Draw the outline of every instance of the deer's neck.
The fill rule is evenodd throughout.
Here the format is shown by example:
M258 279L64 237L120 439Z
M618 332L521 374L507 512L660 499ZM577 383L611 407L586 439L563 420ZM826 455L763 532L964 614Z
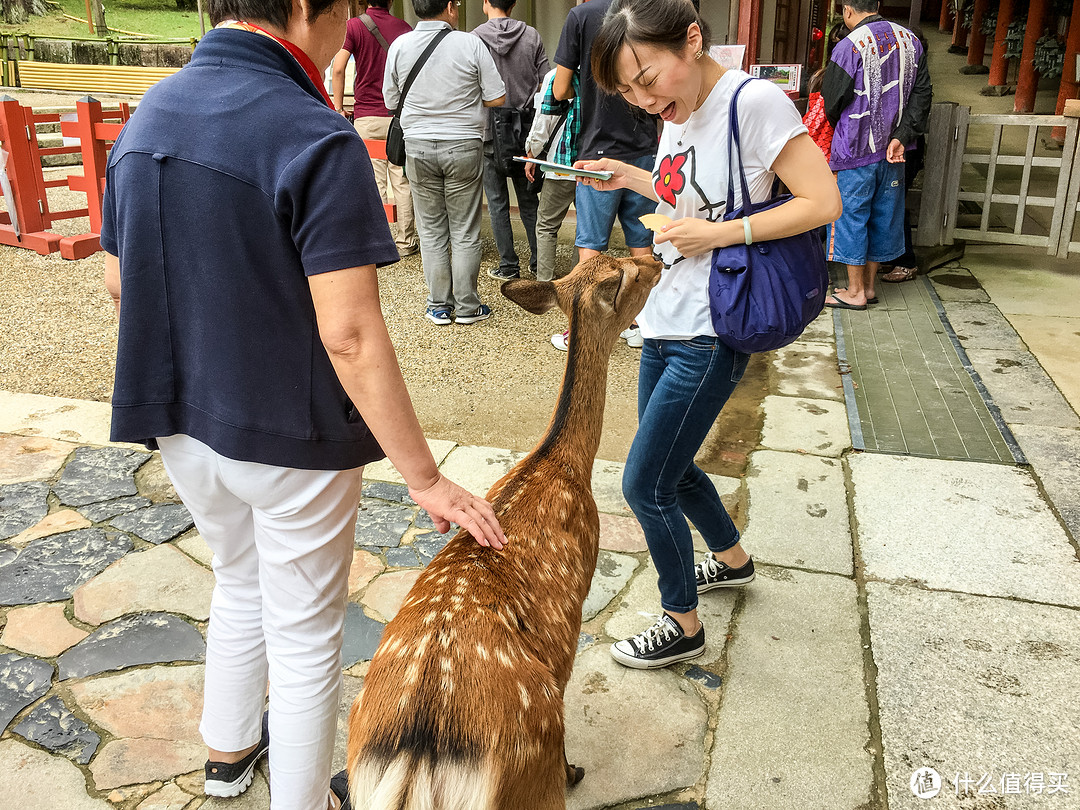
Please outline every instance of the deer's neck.
M566 368L556 408L547 432L537 448L537 453L556 457L572 473L588 482L591 478L592 465L599 447L603 422L609 361L614 342L597 333L593 329L582 326L572 318L570 329L570 344Z

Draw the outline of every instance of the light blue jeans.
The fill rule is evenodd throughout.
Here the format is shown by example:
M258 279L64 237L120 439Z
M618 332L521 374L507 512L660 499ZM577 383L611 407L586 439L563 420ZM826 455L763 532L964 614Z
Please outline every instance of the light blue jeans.
M428 309L456 311L457 316L475 316L481 303L477 289L481 255L480 231L483 190L483 142L478 139L440 141L424 139L406 139L406 174L409 179L425 277L429 291L427 305Z
M645 340L640 364L638 398L639 426L628 455L622 483L624 496L641 524L658 574L662 609L683 614L698 607L693 542L687 519L698 529L710 550L721 553L739 542L739 534L709 477L694 463L694 457L745 370L750 356L732 349L715 337L700 336L686 340Z

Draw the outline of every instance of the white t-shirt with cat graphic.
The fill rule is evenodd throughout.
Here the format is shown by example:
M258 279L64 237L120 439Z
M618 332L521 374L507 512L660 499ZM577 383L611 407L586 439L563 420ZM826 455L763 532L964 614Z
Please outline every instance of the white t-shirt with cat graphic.
M726 206L729 162L727 152L730 101L735 90L750 76L741 70L729 70L723 74L706 99L684 125L665 123L653 174L654 188L660 200L656 211L675 220L693 217L716 221L722 219ZM708 285L712 251L686 259L668 242L654 247L666 267L637 320L644 338L685 339L700 335L715 335L709 312ZM742 89L737 103L742 159L752 201L768 200L775 177L770 167L790 139L807 131L795 106L776 85L764 80L753 80ZM735 206L742 204L736 167L735 182Z

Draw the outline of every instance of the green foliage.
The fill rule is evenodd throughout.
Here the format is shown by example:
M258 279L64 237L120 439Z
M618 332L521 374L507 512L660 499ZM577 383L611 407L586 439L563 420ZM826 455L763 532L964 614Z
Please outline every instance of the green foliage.
M983 17L981 27L981 32L983 35L993 37L996 32L998 10L996 8L987 10Z
M1009 26L1005 39L1005 59L1021 58L1023 52L1023 48L1026 26L1026 18L1014 20Z
M1044 78L1054 78L1061 75L1064 65L1065 45L1052 35L1045 35L1037 41L1032 61L1034 69Z
M106 24L114 31L124 30L146 35L153 38L185 38L202 36L198 14L196 10L185 11L179 10L176 0L104 0ZM50 5L55 9L43 16L30 18L28 22L18 25L0 25L0 32L15 32L54 37L91 37L87 23L65 18L63 14L86 20L86 0L54 0Z

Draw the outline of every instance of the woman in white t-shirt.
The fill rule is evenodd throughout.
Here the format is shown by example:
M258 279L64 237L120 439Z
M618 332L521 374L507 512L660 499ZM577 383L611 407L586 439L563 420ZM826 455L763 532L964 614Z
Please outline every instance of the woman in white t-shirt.
M777 175L795 197L787 203L740 221L722 222L728 190L729 107L734 91L749 77L743 71L724 69L708 56L709 32L691 0L614 0L592 48L592 71L599 85L665 121L653 174L613 159L578 161L578 167L613 171L610 181L582 181L602 190L628 188L658 201L657 212L674 220L655 236L655 251L666 267L638 320L644 341L639 378L639 427L628 456L623 481L623 493L642 526L658 573L663 615L655 625L611 647L614 658L633 668L656 668L704 654L705 632L697 616L697 594L713 588L745 585L755 577L753 561L739 544L739 534L708 477L694 462L695 455L746 368L748 357L718 340L710 320L707 286L712 250L748 239L770 240L811 230L836 219L842 207L834 178L791 101L772 82L752 80L740 93L737 105L743 163L753 201L767 200ZM696 566L687 517L701 533L711 552ZM741 205L740 188L735 187L735 205Z

